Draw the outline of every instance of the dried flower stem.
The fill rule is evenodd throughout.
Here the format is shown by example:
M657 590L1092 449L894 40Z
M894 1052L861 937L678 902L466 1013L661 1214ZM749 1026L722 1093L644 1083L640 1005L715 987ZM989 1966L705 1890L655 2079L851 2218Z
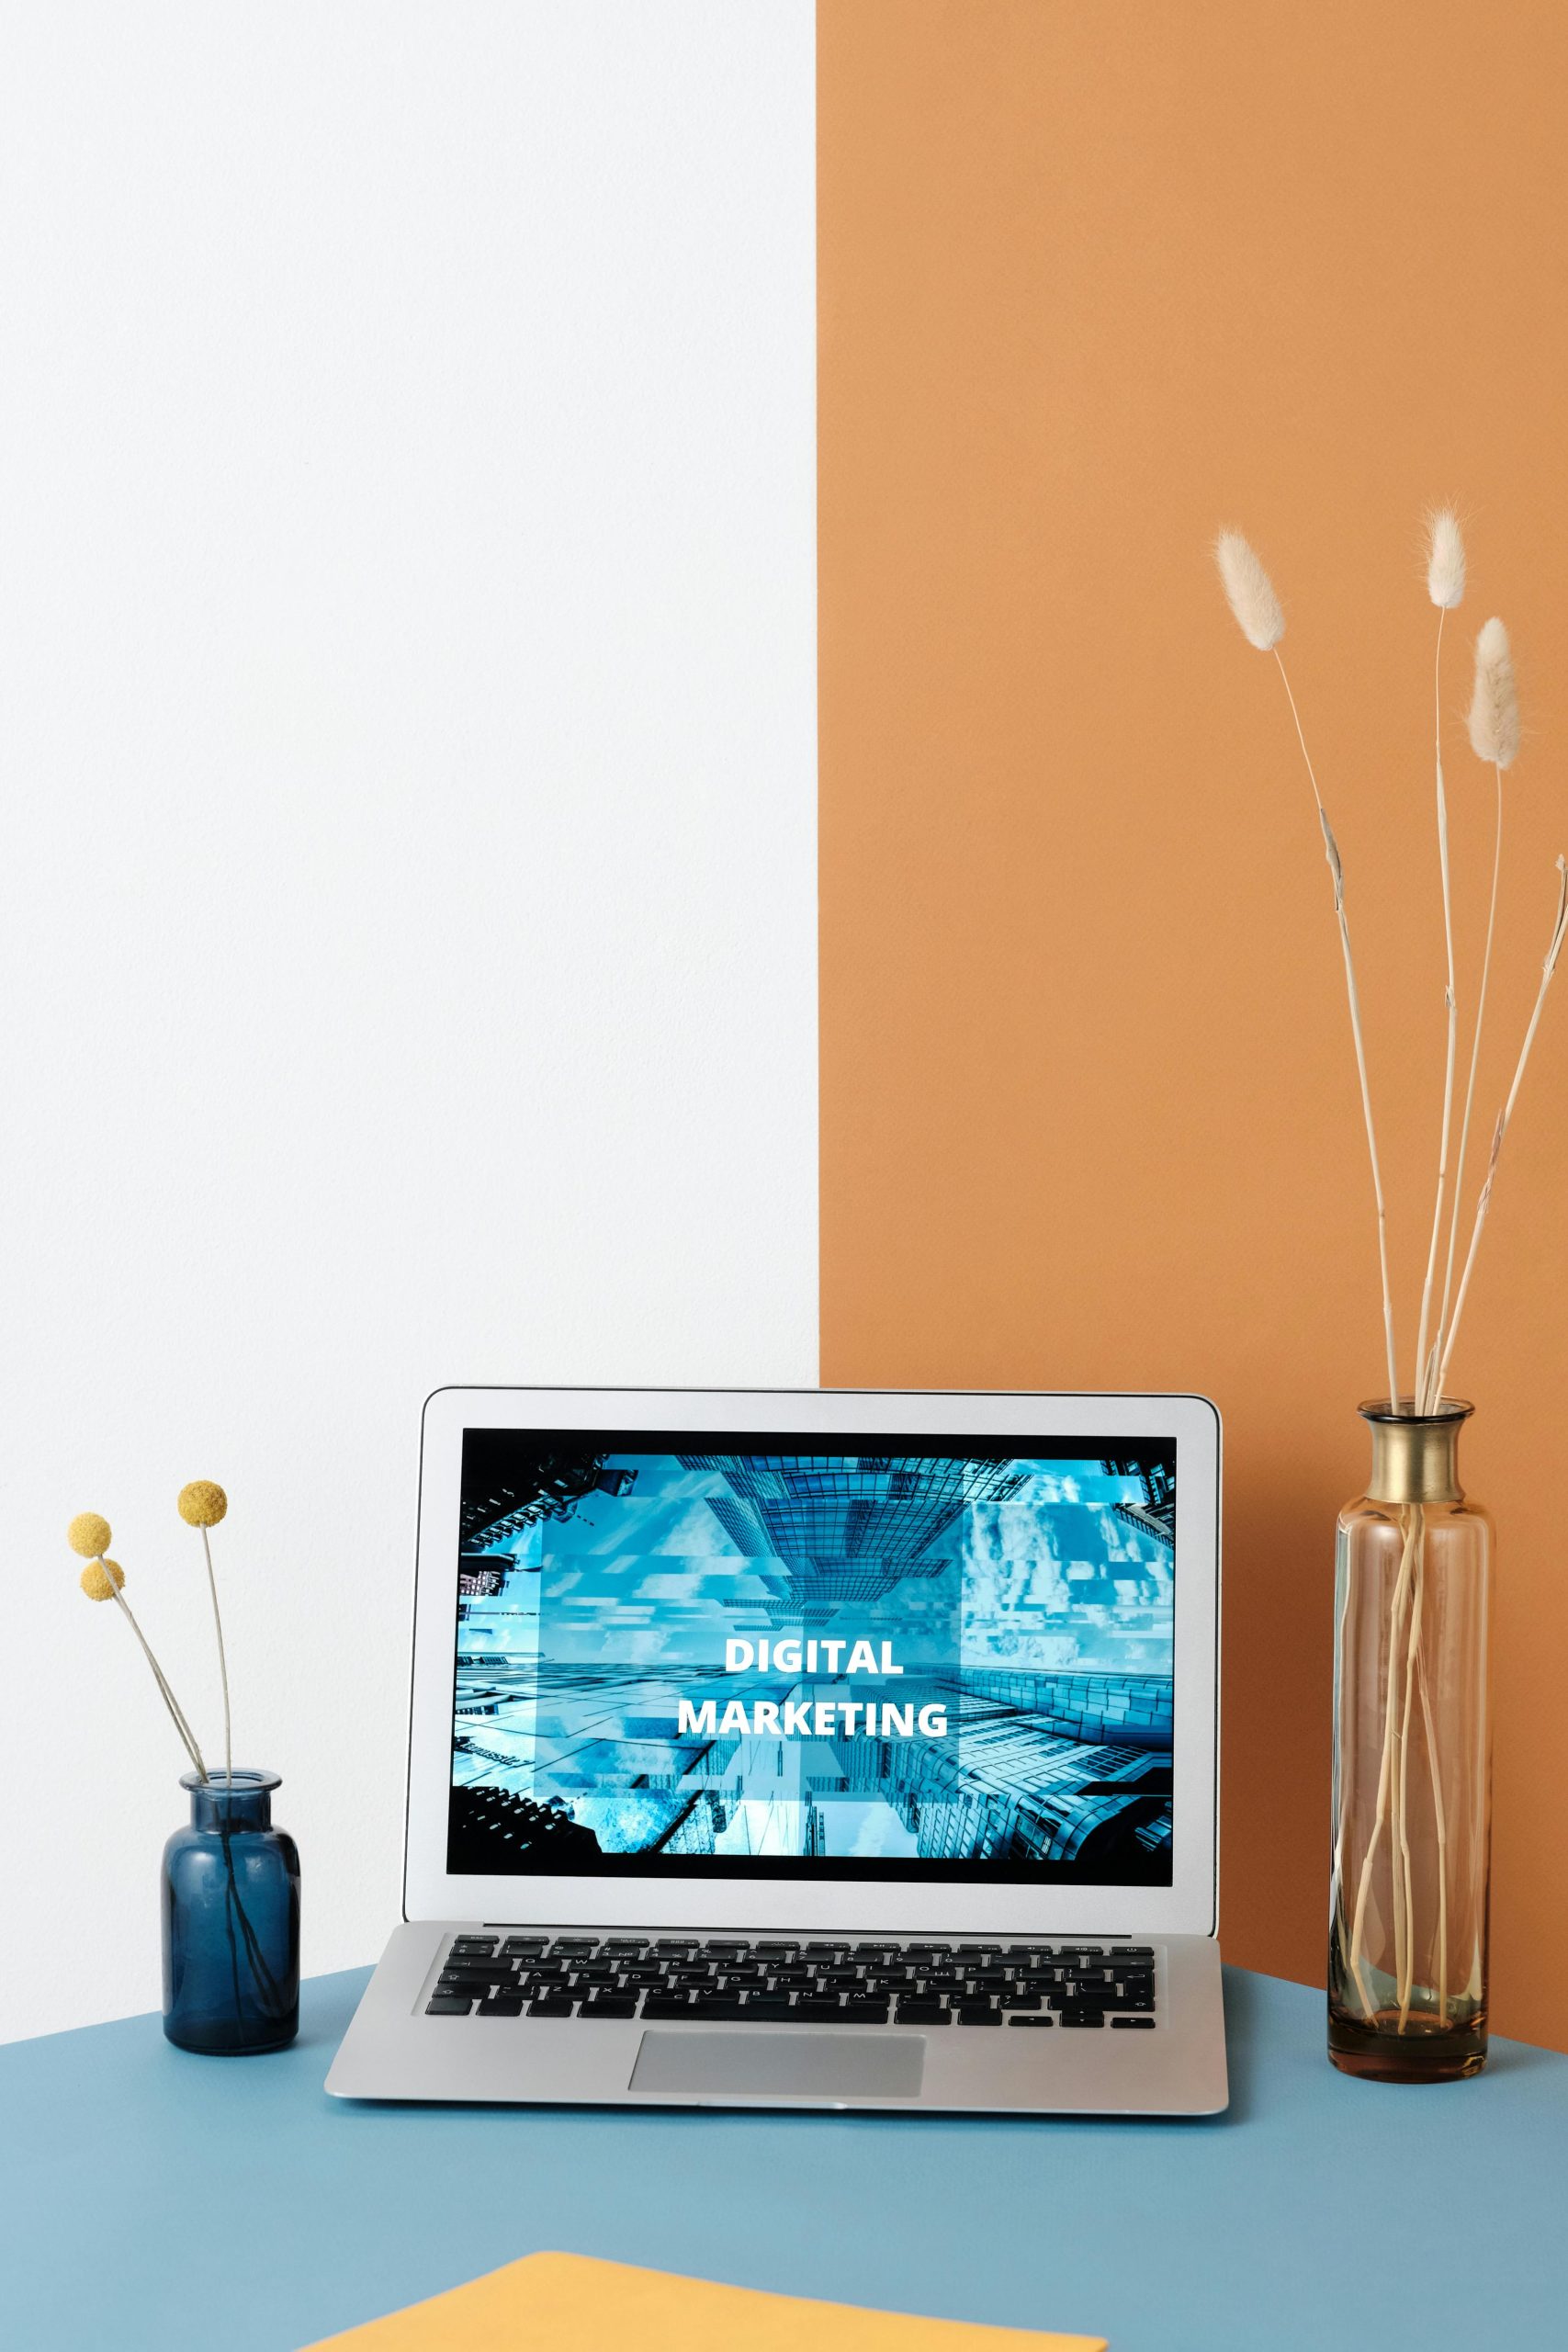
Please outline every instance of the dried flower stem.
M1423 1535L1424 1510L1420 1505L1401 1508L1400 1518L1404 1539L1400 1564L1390 1609L1390 1634L1382 1747L1373 1826L1362 1860L1352 1921L1348 1960L1368 2023L1375 2023L1376 2010L1364 1973L1363 1953L1366 1912L1371 1892L1372 1868L1389 1815L1393 1771L1398 1683L1398 1655L1416 1553ZM1405 1928L1403 1881L1397 1866L1393 1872L1393 1915L1396 1953L1396 1976L1401 1976Z
M1403 1892L1404 1932L1403 1953L1396 1952L1395 1981L1400 2007L1399 2031L1407 2030L1415 1965L1415 1903L1408 1826L1408 1780L1413 1710L1420 1647L1425 1586L1425 1524L1418 1532L1413 1576L1413 1598L1406 1651L1402 1722L1398 1737L1398 1770L1395 1795L1395 1824ZM1419 1505L1416 1515L1425 1521Z
M1449 2004L1448 1876L1446 1822L1437 1736L1432 1715L1424 1658L1418 1649L1416 1653L1417 1684L1432 1785L1438 1866L1438 2026L1447 2027Z
M1339 1804L1333 1847L1331 1886L1335 1930L1343 1942L1344 1898L1344 1851L1349 1816L1349 1792L1348 1776L1337 1775L1339 1785ZM1336 1620L1334 1657L1337 1660L1342 1657L1345 1627L1349 1611L1350 1580L1348 1567L1339 1573L1340 1590ZM1337 1743L1339 1698L1336 1690L1336 1738Z
M1348 918L1345 909L1343 869L1336 840L1325 812L1285 666L1276 646L1274 650L1314 797L1333 881L1335 910L1340 933L1349 1010L1369 1149L1376 1209L1390 1400L1397 1402L1398 1393L1394 1333L1387 1247L1386 1213L1368 1075L1359 1002Z
M1545 1001L1568 929L1568 860L1560 855L1557 861L1560 886L1558 905L1537 997L1506 1101L1497 1121L1486 1176L1479 1197L1467 1255L1454 1305L1452 1321L1444 1349L1438 1377L1439 1391L1446 1378L1490 1204L1501 1150L1538 1029Z
M204 1781L209 1778L201 1754L189 1725L156 1658L122 1592L116 1587L113 1596L128 1622L147 1660L177 1732L197 1772Z
M1436 812L1444 922L1447 970L1445 996L1447 1034L1445 1079L1435 1207L1419 1314L1414 1396L1417 1412L1429 1412L1435 1408L1437 1350L1428 1361L1427 1341L1447 1185L1449 1155L1451 1131L1458 1030L1448 818L1441 752L1441 650L1444 610L1439 607L1434 683L1435 723Z
M1504 816L1503 770L1494 762L1495 783L1495 846L1487 926L1461 1125L1450 1225L1444 1284L1438 1325L1438 1345L1441 1350L1447 1334L1463 1183L1493 950L1500 875Z
M202 1524L201 1532L215 1625L223 1702L225 1766L226 1779L231 1784L232 1777L231 1705L224 1640L220 1607L207 1525Z

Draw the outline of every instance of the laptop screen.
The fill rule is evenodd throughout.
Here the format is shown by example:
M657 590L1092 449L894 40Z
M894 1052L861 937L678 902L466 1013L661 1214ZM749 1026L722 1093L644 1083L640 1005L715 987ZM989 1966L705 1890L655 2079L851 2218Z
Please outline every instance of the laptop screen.
M704 1432L484 1430L464 1433L448 1864L453 1874L621 1874L1166 1885L1171 1883L1173 1602L1176 1449L1170 1439L1037 1439L1027 1455L974 1440L855 1436Z

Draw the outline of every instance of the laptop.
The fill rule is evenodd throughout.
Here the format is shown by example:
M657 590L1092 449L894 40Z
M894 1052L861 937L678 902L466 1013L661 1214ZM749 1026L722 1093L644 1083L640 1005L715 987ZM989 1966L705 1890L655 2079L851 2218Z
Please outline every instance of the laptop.
M426 1402L423 1424L403 1911L327 2077L344 2098L1032 2114L1213 2114L1228 2100L1215 1903L1220 1417L1196 1395L442 1389Z

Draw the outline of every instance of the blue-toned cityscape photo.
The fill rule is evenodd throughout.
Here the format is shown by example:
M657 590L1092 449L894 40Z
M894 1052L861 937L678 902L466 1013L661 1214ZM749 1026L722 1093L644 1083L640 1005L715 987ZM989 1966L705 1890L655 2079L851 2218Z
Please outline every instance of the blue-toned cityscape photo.
M668 1451L618 1451L612 1434L480 1431L465 1436L449 1869L481 1874L639 1868L705 1872L1076 1879L1101 1884L1170 1882L1175 1450L1166 1442L1104 1441L1105 1454L1035 1455L775 1452L806 1440L670 1435Z

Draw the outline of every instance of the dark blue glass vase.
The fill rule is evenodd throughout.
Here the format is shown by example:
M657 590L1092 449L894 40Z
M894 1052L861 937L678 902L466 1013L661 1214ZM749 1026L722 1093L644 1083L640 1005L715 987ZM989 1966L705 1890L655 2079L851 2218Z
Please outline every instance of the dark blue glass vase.
M276 1773L241 1770L203 1781L194 1771L181 1777L191 1801L190 1823L168 1838L163 1859L163 1939L164 2033L186 2050L214 2054L243 2054L279 2049L292 2041L298 2030L299 1983L299 1863L294 1840L271 1824L271 1792L281 1783Z

